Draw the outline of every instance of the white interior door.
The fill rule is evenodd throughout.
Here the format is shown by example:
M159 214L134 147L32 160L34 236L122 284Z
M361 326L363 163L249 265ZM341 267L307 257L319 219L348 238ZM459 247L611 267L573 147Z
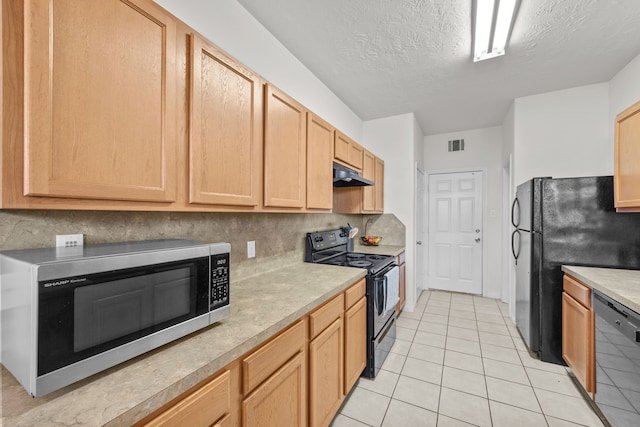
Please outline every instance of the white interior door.
M483 196L483 172L470 172L439 174L429 174L429 288L476 294L482 294L482 284L483 234L482 230Z
M416 178L417 182L416 189L416 253L416 299L420 294L420 292L426 288L426 265L427 261L425 252L427 243L426 224L426 199L425 174L420 169L416 169Z

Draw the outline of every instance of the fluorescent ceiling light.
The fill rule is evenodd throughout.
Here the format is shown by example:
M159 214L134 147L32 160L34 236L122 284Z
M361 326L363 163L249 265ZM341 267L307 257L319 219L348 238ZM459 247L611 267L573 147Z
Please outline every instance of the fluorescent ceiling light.
M512 23L516 4L516 0L476 0L475 17L474 58L474 62L499 56L504 55L507 40ZM496 4L498 9L495 14ZM496 18L494 23L494 15Z

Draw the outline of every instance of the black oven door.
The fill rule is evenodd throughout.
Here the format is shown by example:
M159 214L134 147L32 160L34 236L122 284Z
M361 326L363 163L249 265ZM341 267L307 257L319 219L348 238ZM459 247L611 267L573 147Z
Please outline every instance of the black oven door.
M82 360L199 316L209 314L209 256L193 259L184 260L44 281L38 283L38 376L43 375Z
M376 337L393 314L396 306L399 301L399 267L396 265L392 265L372 278L373 286L373 326L373 335Z

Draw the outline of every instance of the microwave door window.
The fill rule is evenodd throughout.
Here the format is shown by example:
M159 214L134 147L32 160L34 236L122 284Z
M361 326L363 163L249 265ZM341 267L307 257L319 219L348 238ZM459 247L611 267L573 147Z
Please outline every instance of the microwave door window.
M155 281L154 285L153 324L156 325L189 314L192 309L195 312L196 301L190 298L190 294L191 276L189 267L180 269L174 270L154 274Z
M128 335L176 318L190 314L190 267L183 268L115 280L109 282L75 288L74 315L74 351L78 352Z

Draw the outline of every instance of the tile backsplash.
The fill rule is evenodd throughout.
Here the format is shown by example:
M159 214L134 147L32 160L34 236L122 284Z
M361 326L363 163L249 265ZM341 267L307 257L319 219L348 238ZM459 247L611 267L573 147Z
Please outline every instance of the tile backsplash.
M375 230L383 230L389 233L385 244L404 244L404 226L392 215L363 216L359 215L321 214L233 213L126 212L114 211L66 211L6 210L0 212L0 250L19 249L55 246L55 234L84 234L85 245L137 240L172 238L189 239L205 242L230 242L232 249L231 253L232 279L238 280L303 260L304 240L307 232L340 227L349 223L361 230L360 236L364 234L364 220L371 218L369 233ZM247 259L247 243L250 239L256 241L256 258ZM390 236L401 231L403 236Z

